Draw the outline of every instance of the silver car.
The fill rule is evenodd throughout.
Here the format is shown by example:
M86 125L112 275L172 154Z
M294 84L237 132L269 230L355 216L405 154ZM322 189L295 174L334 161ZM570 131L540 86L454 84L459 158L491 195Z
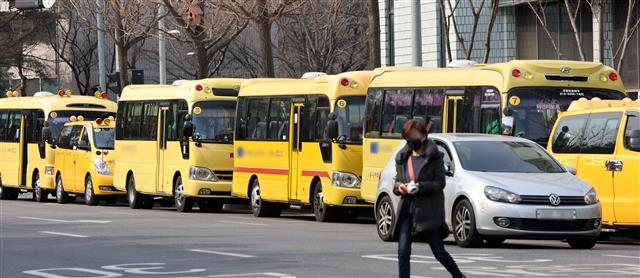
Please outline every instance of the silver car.
M463 247L479 247L485 242L491 246L497 246L509 238L536 239L566 239L572 248L589 249L595 245L601 229L601 206L593 187L573 175L570 169L563 166L536 143L522 138L479 134L430 134L429 139L435 141L440 151L444 153L444 159L447 181L444 189L446 220L457 244ZM400 197L392 193L396 172L394 155L383 170L380 177L375 208L378 233L381 239L387 241L396 240L395 229ZM404 140L397 149L396 153L405 146Z

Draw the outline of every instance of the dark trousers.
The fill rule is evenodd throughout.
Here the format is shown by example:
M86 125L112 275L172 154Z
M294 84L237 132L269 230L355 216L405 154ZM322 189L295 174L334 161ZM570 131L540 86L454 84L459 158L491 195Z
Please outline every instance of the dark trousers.
M412 215L404 215L400 217L399 228L398 262L399 266L399 278L410 278L410 265L412 238L412 229L413 223ZM424 234L425 239L428 240L431 250L435 257L447 270L454 278L459 278L464 277L457 265L449 253L445 250L443 241L439 232L437 231Z

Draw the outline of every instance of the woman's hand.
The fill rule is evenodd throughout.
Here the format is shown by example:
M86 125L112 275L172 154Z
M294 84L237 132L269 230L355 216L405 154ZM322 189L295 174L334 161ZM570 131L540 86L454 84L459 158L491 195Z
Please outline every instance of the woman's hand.
M405 184L401 184L398 186L398 190L402 195L406 195L410 194L408 192L407 185Z

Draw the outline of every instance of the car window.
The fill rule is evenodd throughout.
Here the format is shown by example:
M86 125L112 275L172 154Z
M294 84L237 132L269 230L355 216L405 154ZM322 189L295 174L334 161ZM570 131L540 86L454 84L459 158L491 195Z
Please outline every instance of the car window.
M579 153L580 151L582 134L588 118L587 114L583 115L570 116L562 118L557 124L554 135L553 136L552 149L554 153Z
M529 142L497 141L465 141L453 143L463 168L470 171L491 172L530 173L561 173L565 171L542 147L535 143Z
M625 149L630 149L629 145L631 136L634 131L637 132L640 130L640 115L638 114L630 114L628 115L627 116L627 120L625 128L624 139L624 145Z
M59 148L70 148L71 144L70 146L71 133L73 126L66 126L64 127L63 127L59 135L58 139L56 143Z
M78 143L78 146L89 146L89 140L88 136L89 132L87 128L85 126L83 129L82 135Z
M600 154L613 154L615 147L616 139L618 132L619 123L621 118L622 113L593 113L590 117L584 132L583 139L584 137L583 145L581 149L581 153Z

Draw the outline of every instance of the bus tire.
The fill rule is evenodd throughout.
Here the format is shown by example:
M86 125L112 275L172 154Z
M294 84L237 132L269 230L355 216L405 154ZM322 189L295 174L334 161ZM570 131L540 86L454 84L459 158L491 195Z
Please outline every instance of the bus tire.
M69 202L69 196L64 190L63 184L62 180L61 175L57 175L56 180L56 200L58 204L65 204Z
M130 208L134 209L138 209L142 208L143 200L143 194L137 192L136 189L135 183L135 179L133 175L131 175L128 180L127 183L127 198L129 205Z
M250 195L250 205L254 216L259 217L278 217L281 213L281 206L261 200L260 187L258 179L254 179L251 190Z
M174 192L175 206L177 211L180 212L189 212L192 210L193 206L193 199L186 196L186 194L184 191L184 185L183 185L181 176L177 176L175 181L174 188Z
M319 180L314 187L313 197L313 201L312 205L314 214L316 221L321 222L330 222L335 221L338 213L338 208L331 207L326 205L323 200L322 185Z
M99 197L95 195L95 193L91 177L90 175L87 175L85 179L85 194L84 192L85 203L89 206L96 206L99 202Z
M201 211L206 212L219 212L223 209L224 203L221 202L216 200L210 200L204 199L206 200L201 200L197 203Z
M41 188L41 180L38 172L34 175L33 184L33 200L36 202L46 202L48 199L48 191L45 190Z

